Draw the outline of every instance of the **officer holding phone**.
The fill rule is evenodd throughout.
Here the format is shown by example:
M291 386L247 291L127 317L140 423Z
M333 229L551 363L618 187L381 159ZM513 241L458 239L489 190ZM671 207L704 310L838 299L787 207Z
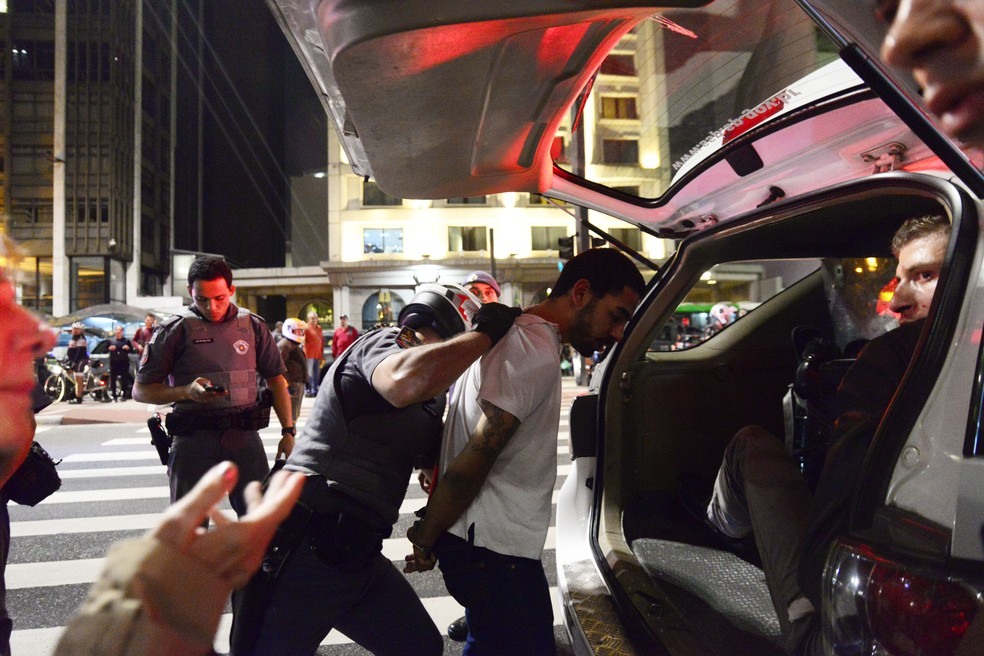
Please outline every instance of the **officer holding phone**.
M171 503L185 495L212 466L228 459L239 467L240 479L230 495L230 504L241 517L247 510L241 491L251 480L263 480L269 471L269 462L257 430L268 426L271 405L283 427L276 458L286 457L293 450L295 433L284 364L270 332L262 318L230 302L235 291L230 267L220 257L204 256L194 260L188 275L188 291L194 302L181 313L160 324L144 349L133 390L133 398L144 403L173 404L173 412L166 416L166 429L173 439L167 458ZM265 379L267 390L260 391L257 381L257 373Z

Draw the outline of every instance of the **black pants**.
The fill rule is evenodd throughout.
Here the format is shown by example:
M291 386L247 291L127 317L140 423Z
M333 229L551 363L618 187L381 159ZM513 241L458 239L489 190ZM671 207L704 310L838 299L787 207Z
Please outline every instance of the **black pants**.
M111 363L110 372L110 388L113 399L117 399L117 389L116 384L118 378L122 387L124 401L130 398L133 385L133 380L130 373L129 362L125 365L115 366Z

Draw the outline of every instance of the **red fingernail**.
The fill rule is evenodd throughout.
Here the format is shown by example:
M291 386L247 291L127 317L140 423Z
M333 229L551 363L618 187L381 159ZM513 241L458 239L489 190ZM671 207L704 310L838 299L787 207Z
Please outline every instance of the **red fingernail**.
M227 482L231 482L235 479L236 473L236 469L234 465L229 465L223 474L223 479Z

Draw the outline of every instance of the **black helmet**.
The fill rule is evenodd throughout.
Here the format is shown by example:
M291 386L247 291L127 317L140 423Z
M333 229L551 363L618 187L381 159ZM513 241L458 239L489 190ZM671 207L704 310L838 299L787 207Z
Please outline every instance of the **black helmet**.
M423 327L429 327L435 330L443 340L470 329L470 317L482 304L476 297L458 284L425 284L420 286L411 301L399 312L398 325L416 329Z

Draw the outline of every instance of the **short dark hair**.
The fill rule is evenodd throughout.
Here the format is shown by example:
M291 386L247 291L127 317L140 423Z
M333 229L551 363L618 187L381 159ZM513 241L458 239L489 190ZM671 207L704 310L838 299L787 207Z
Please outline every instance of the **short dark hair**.
M195 281L211 281L220 278L224 279L230 288L232 285L232 273L231 269L224 259L216 256L200 256L194 260L188 271L188 285L192 286Z
M901 225L892 238L891 247L893 255L897 258L901 250L913 240L936 235L948 240L951 232L951 224L943 215L931 214L908 219Z
M566 263L550 293L549 298L558 298L567 294L578 280L587 279L595 296L600 297L610 294L620 294L627 286L641 296L645 290L645 283L641 274L632 261L620 251L610 248L596 248L580 253Z

